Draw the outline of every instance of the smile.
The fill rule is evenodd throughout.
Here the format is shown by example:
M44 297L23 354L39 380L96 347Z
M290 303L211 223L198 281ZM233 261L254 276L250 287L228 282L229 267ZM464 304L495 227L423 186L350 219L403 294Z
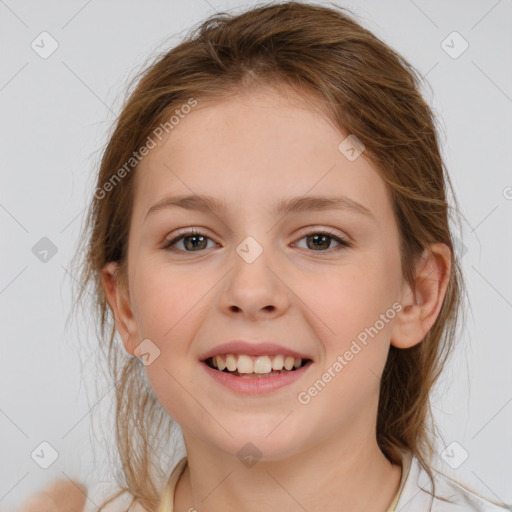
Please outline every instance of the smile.
M239 394L255 395L273 392L296 381L307 372L313 361L309 359L294 358L290 356L285 357L281 355L272 356L255 356L227 354L208 358L201 362L201 366L205 369L210 377L216 382Z
M259 356L252 356L241 354L226 354L208 358L205 362L209 367L232 375L250 378L260 378L277 375L287 372L293 371L305 365L309 360L307 359L295 358L291 356L278 355L272 356L265 355Z

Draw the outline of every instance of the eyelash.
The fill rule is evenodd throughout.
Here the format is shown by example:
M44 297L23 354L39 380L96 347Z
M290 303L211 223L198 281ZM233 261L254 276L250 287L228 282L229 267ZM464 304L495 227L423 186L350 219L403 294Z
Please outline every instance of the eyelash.
M328 253L346 249L352 247L352 244L346 240L338 236L333 232L327 229L322 230L313 230L304 234L299 240L315 234L327 236L340 244L339 246L334 249L328 250L311 251L311 252ZM213 240L194 228L190 230L186 231L179 234L168 242L163 248L177 252L184 253L188 253L201 252L201 250L197 251L189 251L181 250L171 247L176 243L181 240L190 236L204 236L206 239Z

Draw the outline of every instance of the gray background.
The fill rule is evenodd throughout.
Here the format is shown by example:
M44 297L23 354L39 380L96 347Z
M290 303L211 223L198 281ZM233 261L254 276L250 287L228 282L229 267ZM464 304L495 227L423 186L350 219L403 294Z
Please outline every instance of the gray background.
M30 1L0 0L0 89L2 168L0 215L2 241L0 282L1 340L0 373L0 510L6 511L54 478L78 478L89 486L109 477L105 443L93 437L113 430L108 416L113 392L96 376L93 329L83 320L66 325L71 303L71 284L76 278L69 269L85 207L94 190L94 176L108 130L120 109L128 81L155 51L174 45L191 26L216 11L252 5L256 2L212 0L169 1ZM451 1L400 0L384 2L366 0L359 2L336 2L353 10L360 22L404 55L425 77L424 95L439 117L442 148L467 223L460 246L472 307L456 353L434 395L434 413L443 437L438 450L438 467L493 499L511 502L512 418L512 343L508 321L512 314L512 276L510 271L512 203L512 182L510 149L512 102L511 30L512 10L511 0ZM46 30L59 45L55 52L44 60L30 45ZM58 459L45 470L30 456L34 450L44 459L52 452L40 444L47 441L58 453ZM58 250L43 263L34 253L46 236ZM470 46L459 56L465 41L450 34L456 30Z

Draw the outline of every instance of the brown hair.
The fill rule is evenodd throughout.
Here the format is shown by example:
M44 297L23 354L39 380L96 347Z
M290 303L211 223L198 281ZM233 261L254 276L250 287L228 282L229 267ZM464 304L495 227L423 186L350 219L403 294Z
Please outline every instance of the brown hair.
M446 361L455 340L463 283L456 251L458 242L450 230L446 186L453 189L440 154L433 113L418 91L423 79L405 59L353 19L345 9L332 4L328 7L298 2L272 2L236 15L217 13L196 27L180 44L157 58L137 79L138 84L125 103L103 154L97 180L97 192L91 202L79 249L86 244L87 252L79 266L82 287L91 281L99 319L99 333L103 349L105 336L109 335L107 359L116 392L115 430L124 481L120 486L148 510L155 510L159 503L161 484L153 479L152 470L159 462L158 441L170 433L173 422L160 405L147 382L141 361L128 355L114 343L115 329L101 282L101 271L107 262L119 262L119 277L126 281L127 248L136 166L130 159L157 126L168 121L174 111L194 98L198 101L225 98L252 87L287 85L316 99L342 131L356 136L366 147L364 155L370 160L388 186L400 235L401 264L404 277L412 286L416 259L429 245L439 242L446 244L452 251L451 271L447 290L438 318L422 342L408 349L391 347L381 380L377 427L377 442L389 461L400 464L400 450L410 450L427 469L432 456L435 427L431 428L430 391ZM123 177L110 187L104 187L124 165ZM162 465L158 479L169 468ZM79 288L77 302L85 289ZM125 172L128 161L132 172Z

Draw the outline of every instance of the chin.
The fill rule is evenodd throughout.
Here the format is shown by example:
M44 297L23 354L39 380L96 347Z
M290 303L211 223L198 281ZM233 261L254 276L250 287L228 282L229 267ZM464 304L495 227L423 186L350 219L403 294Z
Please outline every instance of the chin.
M231 435L224 435L210 442L216 445L219 450L236 457L249 467L252 461L271 461L282 460L295 455L305 447L306 440L303 427L301 427L302 434L296 433L292 425L287 424L288 418L283 421L284 415L277 417L272 417L263 422L259 422L254 419L250 422L236 425L225 424L225 428Z

